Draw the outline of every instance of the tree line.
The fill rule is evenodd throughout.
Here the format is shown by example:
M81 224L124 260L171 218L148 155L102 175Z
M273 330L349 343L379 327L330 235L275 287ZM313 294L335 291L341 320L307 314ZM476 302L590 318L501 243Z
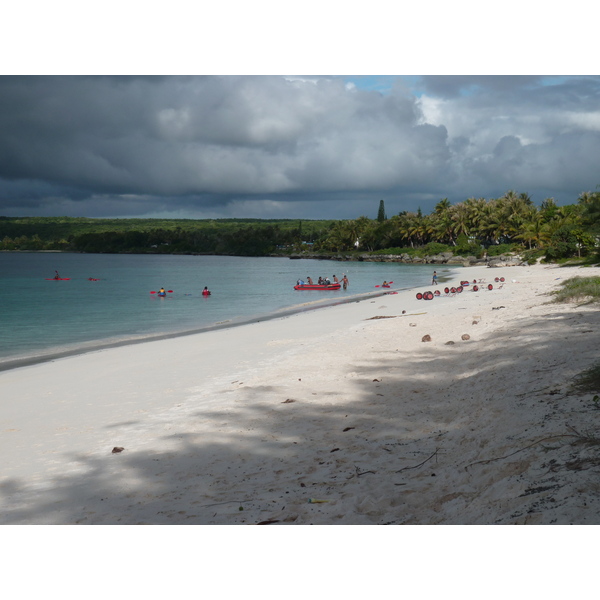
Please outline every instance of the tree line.
M509 191L498 199L471 198L452 205L447 198L441 199L430 214L404 211L387 219L381 201L377 220L373 220L366 217L333 223L328 233L316 246L320 250L342 252L356 248L371 252L391 251L395 252L429 248L432 254L447 250L459 255L471 255L479 257L485 252L497 254L494 249L500 246L518 252L551 260L576 256L587 256L598 251L598 237L600 233L600 192L586 192L581 194L574 205L558 206L552 197L544 200L538 208L528 194Z
M351 220L288 220L233 219L181 220L157 219L100 219L36 217L26 218L0 217L0 250L54 250L102 253L192 253L260 256L308 252L313 253L436 253L447 251L460 255L480 256L485 252L496 254L502 249L521 253L531 258L544 257L548 260L595 255L599 252L600 220L600 191L582 193L574 204L559 207L552 198L545 199L538 208L529 195L511 191L496 199L472 198L452 205L447 198L439 200L430 214L404 211L388 219L382 199L375 220L364 216Z

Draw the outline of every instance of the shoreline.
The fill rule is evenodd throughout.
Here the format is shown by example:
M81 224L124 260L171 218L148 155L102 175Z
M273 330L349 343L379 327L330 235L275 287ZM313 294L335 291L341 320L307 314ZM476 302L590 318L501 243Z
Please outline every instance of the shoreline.
M558 280L577 275L600 274L600 268L535 267L457 268L457 277L472 280L505 276L506 285L427 301L417 300L411 290L377 296L214 331L97 351L0 373L7 402L0 407L1 451L7 460L0 477L1 524L76 524L443 524L600 523L600 499L595 491L595 454L569 431L586 432L595 413L590 394L578 397L567 393L571 379L597 360L599 318L594 308L546 303Z
M70 349L33 355L19 356L14 358L0 359L0 372L26 367L94 352L127 346L159 341L199 334L226 329L282 318L312 310L315 310L348 303L359 302L375 297L387 295L391 291L366 292L355 294L341 298L331 299L325 298L299 304L270 313L235 319L235 318L192 329L143 335L112 341L94 341L76 344ZM408 291L417 288L399 288L393 292Z
M316 306L352 300L358 294L367 294L376 292L367 275L370 269L357 269L357 273L362 279L355 280L348 290L333 292L296 292L286 282L291 277L279 278L271 288L251 292L248 299L231 300L239 292L225 285L210 303L209 310L199 310L194 306L181 304L193 302L196 290L190 288L186 278L177 280L177 304L155 320L149 305L141 305L145 299L139 292L148 282L139 280L137 288L127 288L124 308L105 308L98 301L99 295L91 288L83 288L81 272L89 273L85 262L66 265L69 275L79 275L79 281L65 283L76 288L65 303L73 303L72 298L81 293L85 297L79 305L70 307L81 323L64 315L64 324L52 314L59 312L60 303L48 302L29 318L17 295L20 285L18 280L10 286L9 303L19 303L16 320L9 319L10 310L3 317L7 325L4 337L5 343L0 356L0 371L3 371L124 344L137 344L170 336L188 335L219 328L257 321L304 309L307 304ZM427 269L394 268L398 289L427 281ZM267 270L291 275L286 269L299 270L288 262L276 260L270 270L267 263L263 263ZM27 282L31 298L43 298L46 290ZM220 262L207 264L210 276L220 266ZM121 277L111 282L119 287L124 284ZM250 277L240 279L240 286L248 285ZM139 311L131 305L133 297L139 304ZM14 275L18 263L10 263ZM131 314L127 321L124 315L128 309ZM225 267L235 264L230 261L225 263ZM382 268L375 266L374 271L379 272ZM54 287L48 290L54 297ZM116 265L124 266L118 259ZM139 318L143 312L147 318ZM48 320L48 331L44 328ZM39 324L39 329L32 324Z

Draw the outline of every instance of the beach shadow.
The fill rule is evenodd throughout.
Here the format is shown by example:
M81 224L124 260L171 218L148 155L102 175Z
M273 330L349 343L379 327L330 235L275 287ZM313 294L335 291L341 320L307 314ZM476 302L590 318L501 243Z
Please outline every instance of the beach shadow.
M158 524L355 523L374 524L551 522L570 510L569 499L575 493L586 500L591 521L598 522L599 495L591 480L594 470L567 468L583 450L569 445L575 438L554 438L528 451L522 450L534 440L569 433L567 424L579 431L591 426L595 406L569 391L574 377L598 359L593 347L600 348L600 313L567 311L550 314L546 320L524 321L517 327L493 333L495 352L489 353L491 338L470 326L468 341L433 339L411 354L401 349L374 352L368 360L347 367L356 376L341 388L338 381L283 383L239 387L234 422L226 411L192 410L186 422L186 431L162 432L144 449L129 447L123 439L124 452L91 457L75 453L62 456L65 464L79 464L79 472L48 477L42 486L14 478L0 485L3 524ZM582 523L579 512L571 518Z

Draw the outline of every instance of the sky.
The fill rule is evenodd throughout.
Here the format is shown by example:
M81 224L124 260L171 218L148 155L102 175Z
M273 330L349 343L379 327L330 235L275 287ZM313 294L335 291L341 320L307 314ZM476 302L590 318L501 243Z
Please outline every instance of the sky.
M564 47L547 34L495 34L492 26L483 32L444 23L448 3L440 5L438 18L424 35L401 19L387 26L385 15L377 21L379 30L369 38L364 15L329 12L322 21L307 16L291 28L289 19L275 15L276 4L258 3L258 7L270 8L273 21L259 28L244 27L245 19L257 18L244 4L236 26L229 27L231 2L213 18L186 25L177 17L178 28L161 43L149 33L122 38L126 28L95 15L92 20L111 27L116 38L75 28L40 28L30 33L40 51L30 51L18 60L0 62L0 216L72 216L97 217L353 219L363 215L374 218L383 199L388 217L404 210L430 212L442 197L456 203L471 197L492 199L510 190L529 194L537 205L550 196L560 205L576 202L579 194L600 185L600 79L585 60L565 61ZM165 30L173 14L155 14L149 31ZM500 53L490 61L476 62L492 46ZM13 48L24 39L14 34L0 49ZM562 15L554 22L567 32L570 20ZM549 62L530 60L542 47ZM585 24L579 21L579 39L585 39ZM574 45L586 52L585 40ZM18 14L25 23L27 9ZM371 6L392 6L376 1Z

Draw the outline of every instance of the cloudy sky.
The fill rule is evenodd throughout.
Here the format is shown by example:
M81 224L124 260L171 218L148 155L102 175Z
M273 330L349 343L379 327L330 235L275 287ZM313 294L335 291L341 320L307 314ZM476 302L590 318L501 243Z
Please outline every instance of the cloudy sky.
M0 216L48 216L213 218L222 217L293 218L354 218L364 215L374 218L382 198L389 216L404 210L430 211L442 197L457 203L470 197L494 198L509 190L529 193L537 204L551 196L560 204L574 203L581 192L595 190L600 181L600 75L554 75L544 66L543 75L497 75L419 75L411 61L381 62L388 71L407 75L340 75L323 73L321 68L296 71L301 62L283 59L274 75L246 63L244 75L153 75L142 67L143 76L118 75L113 62L99 75L84 65L71 74L69 69L49 69L49 76L29 64L0 76ZM357 58L355 72L345 63L338 73L371 72L380 64L373 60L369 72ZM438 57L439 72L453 70ZM199 63L193 72L214 73ZM222 72L235 72L230 62Z

